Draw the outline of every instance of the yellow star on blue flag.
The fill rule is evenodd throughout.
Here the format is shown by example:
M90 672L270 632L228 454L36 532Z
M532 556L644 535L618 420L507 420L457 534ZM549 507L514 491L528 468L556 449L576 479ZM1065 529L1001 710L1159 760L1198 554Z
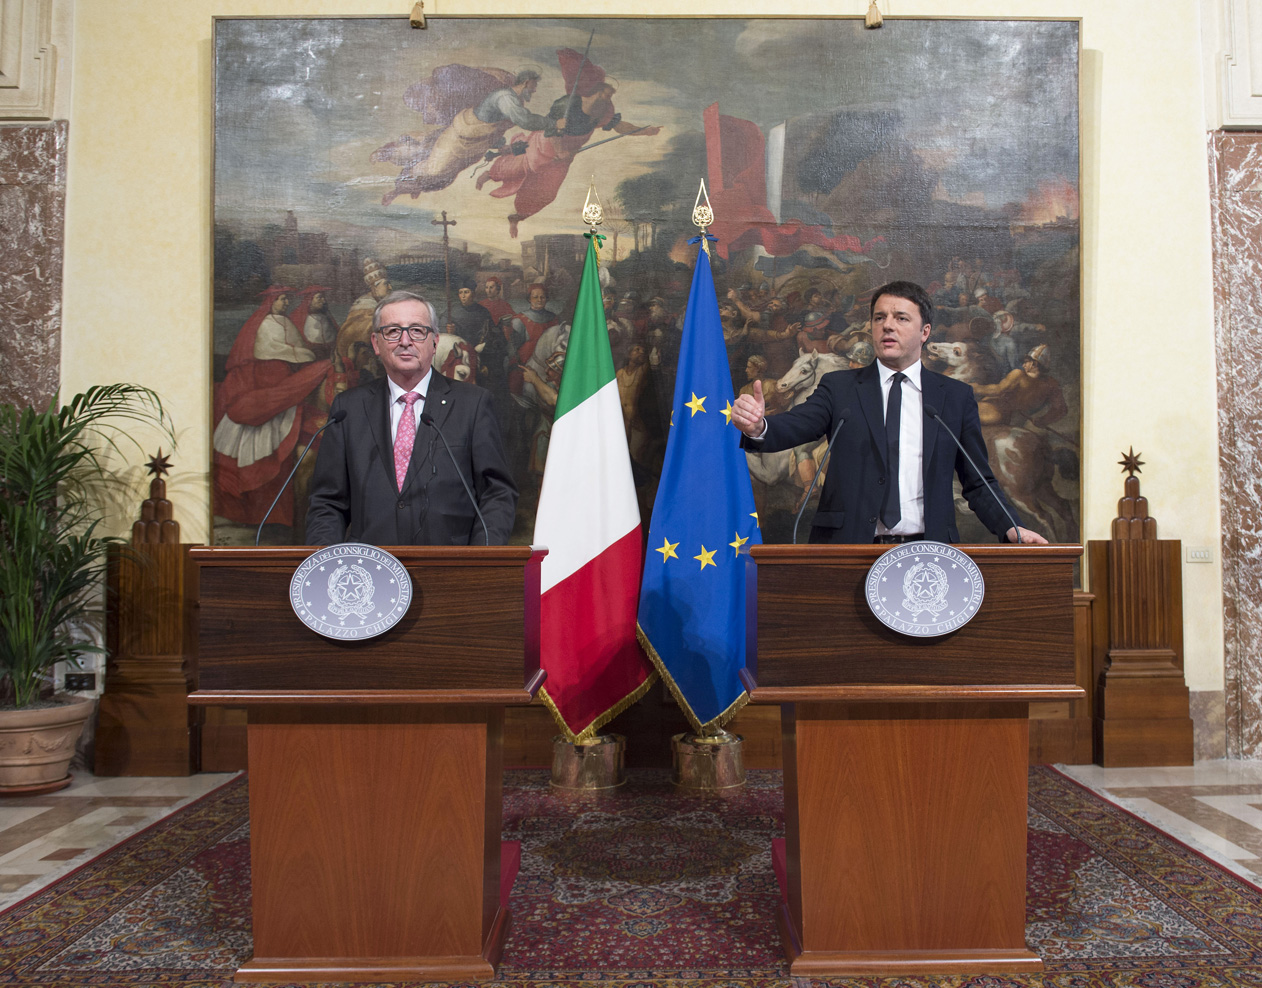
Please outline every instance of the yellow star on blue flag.
M661 543L660 553L668 546L701 547L700 554L691 556L700 566L653 565L645 567L638 615L640 640L696 731L722 727L748 699L737 675L745 663L745 577L749 546L762 543L746 457L739 445L740 434L730 426L731 405L735 398L708 255L699 251L684 321L672 408L690 410L670 432L650 526L650 542ZM723 414L706 414L705 402ZM732 554L718 551L724 544L733 548Z

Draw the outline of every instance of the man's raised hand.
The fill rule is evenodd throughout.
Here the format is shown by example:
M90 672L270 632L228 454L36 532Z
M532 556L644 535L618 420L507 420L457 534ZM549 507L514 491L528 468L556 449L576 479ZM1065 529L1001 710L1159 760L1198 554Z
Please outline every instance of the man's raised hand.
M733 405L732 414L732 422L738 429L751 438L757 438L764 431L765 402L762 391L762 381L756 378L753 384L753 394L743 394L738 397Z

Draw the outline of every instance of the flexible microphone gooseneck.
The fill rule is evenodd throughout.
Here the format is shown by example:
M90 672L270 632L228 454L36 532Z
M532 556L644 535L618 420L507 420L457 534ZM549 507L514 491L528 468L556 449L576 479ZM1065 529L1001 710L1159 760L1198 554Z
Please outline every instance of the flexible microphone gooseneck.
M798 526L821 472L831 453L832 448L839 434L840 429L851 414L851 409L847 406L840 414L838 423L827 446L825 455L820 462L820 467L815 473L801 505L795 517L792 535L792 544L796 544Z
M440 438L450 458L454 468L482 526L484 534L484 544L489 546L489 531L472 490L464 476L445 437L428 412L423 411L420 417L420 421L427 426L431 427Z
M315 440L324 430L346 418L347 413L345 409L340 409L329 416L328 421L315 432L298 458L285 481L259 525L256 535L256 548L260 542L262 530L268 518L295 474L299 466L311 448Z
M995 501L1000 507L1016 532L1018 545L1021 540L1021 528L1008 509L1003 499L999 498L982 471L978 467L976 463L949 426L945 423L936 407L926 403L923 407L925 413L938 422L952 439L983 482Z

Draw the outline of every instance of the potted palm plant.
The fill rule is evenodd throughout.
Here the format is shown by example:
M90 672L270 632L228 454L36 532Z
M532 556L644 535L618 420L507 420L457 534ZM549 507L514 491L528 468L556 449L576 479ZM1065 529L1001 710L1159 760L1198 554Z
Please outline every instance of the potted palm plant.
M94 706L90 697L55 695L53 677L58 662L77 668L83 655L103 650L87 633L96 612L108 548L121 540L101 533L107 489L112 478L105 455L125 441L141 449L127 431L136 424L155 427L173 444L171 424L155 391L131 384L95 386L59 408L55 401L45 412L0 403L0 794L51 791L69 783L68 769L77 740Z

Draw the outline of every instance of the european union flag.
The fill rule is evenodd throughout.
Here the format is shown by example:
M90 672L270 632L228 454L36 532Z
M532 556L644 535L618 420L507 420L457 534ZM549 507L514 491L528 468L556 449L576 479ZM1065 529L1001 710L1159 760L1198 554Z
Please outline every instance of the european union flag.
M709 259L700 248L684 322L667 448L651 521L638 615L639 639L697 731L714 731L728 721L748 699L737 676L745 657L745 557L750 546L761 542L746 455L739 447L740 434L730 425L734 394Z

